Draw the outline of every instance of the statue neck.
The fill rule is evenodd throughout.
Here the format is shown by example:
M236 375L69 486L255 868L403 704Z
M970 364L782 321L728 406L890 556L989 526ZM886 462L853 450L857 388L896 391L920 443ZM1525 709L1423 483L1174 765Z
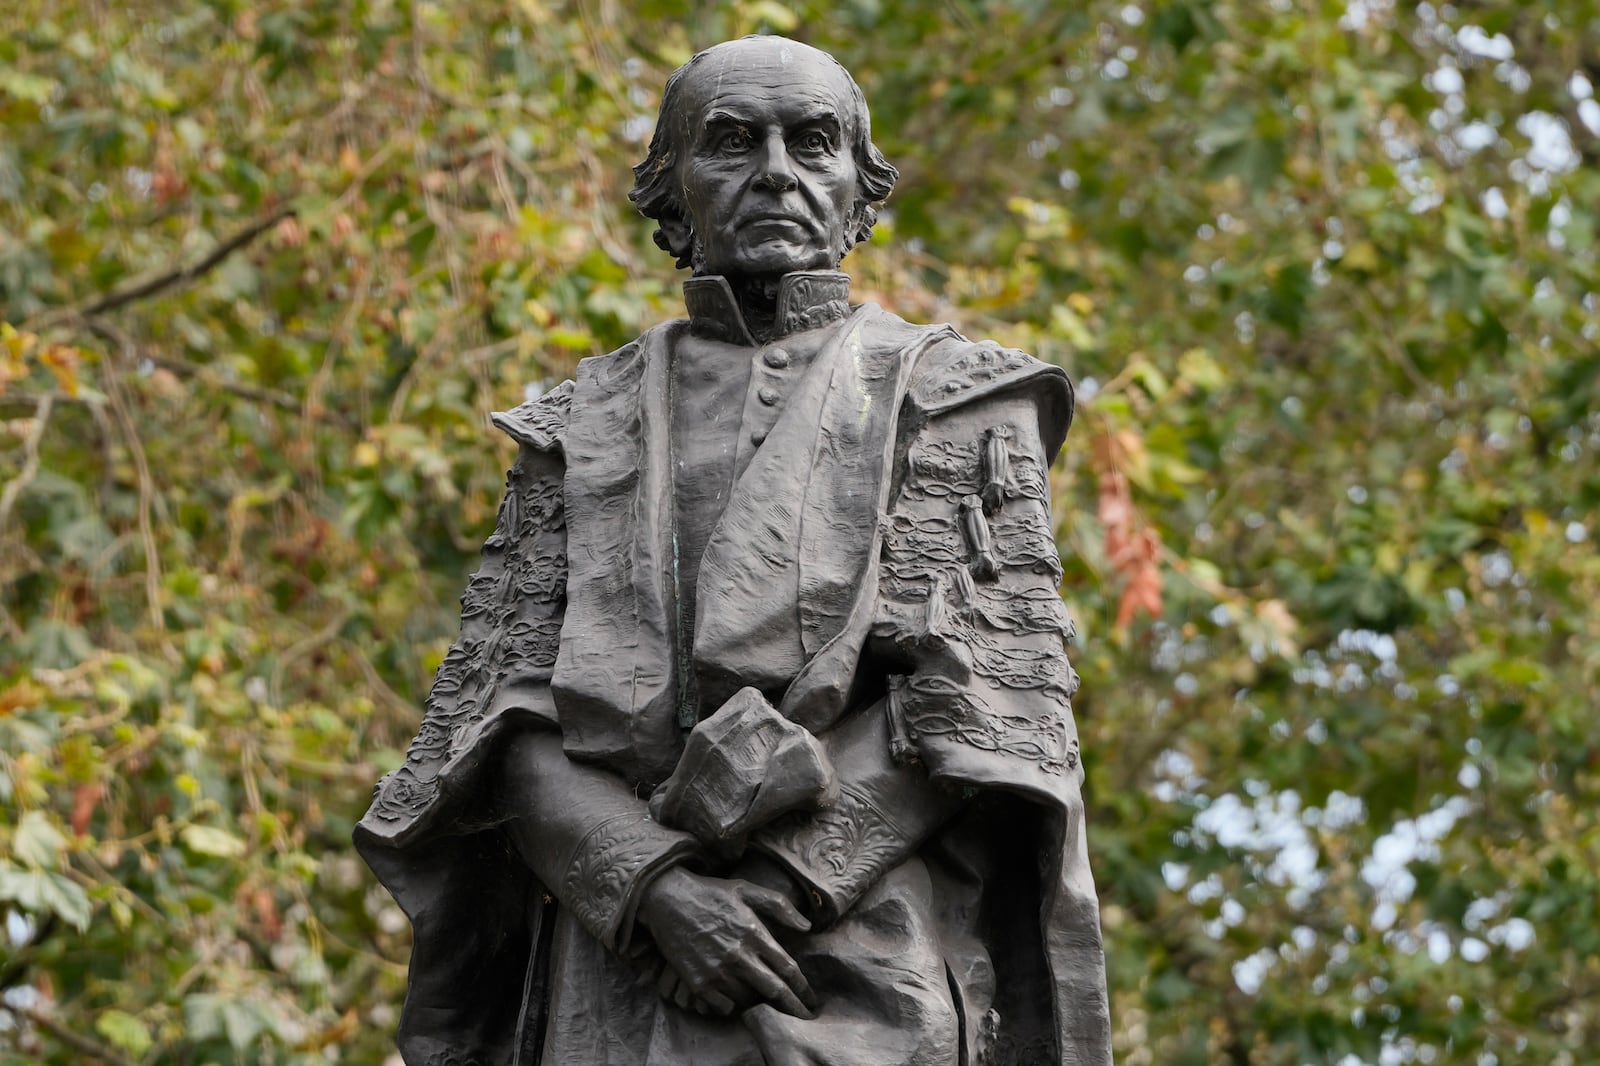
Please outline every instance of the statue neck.
M841 320L850 313L848 275L835 271L802 271L781 275L732 278L715 275L697 275L685 281L683 289L693 331L701 336L752 345L764 344L787 335Z
M771 339L775 331L782 274L763 274L728 278L731 291L744 322L754 339L762 343Z

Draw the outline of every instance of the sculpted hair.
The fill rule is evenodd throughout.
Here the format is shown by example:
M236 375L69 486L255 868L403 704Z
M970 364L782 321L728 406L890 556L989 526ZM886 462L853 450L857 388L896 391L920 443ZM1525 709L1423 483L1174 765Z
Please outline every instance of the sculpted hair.
M633 168L635 183L628 196L642 215L661 224L654 234L655 244L675 257L679 268L690 267L694 244L691 224L682 199L682 188L675 175L682 146L679 142L679 123L674 121L681 106L685 76L719 46L699 52L669 77L664 88L658 119L645 159ZM848 71L831 56L827 56L843 74L849 86L854 113L851 146L857 169L856 228L847 234L845 251L855 244L869 239L878 216L874 205L888 198L899 175L871 139L870 117L864 94Z

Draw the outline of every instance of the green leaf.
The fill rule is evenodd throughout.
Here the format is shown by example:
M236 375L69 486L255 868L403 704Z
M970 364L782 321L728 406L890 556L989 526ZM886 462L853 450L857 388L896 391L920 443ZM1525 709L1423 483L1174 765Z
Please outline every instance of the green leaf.
M186 847L199 854L221 858L235 858L245 853L246 845L243 840L219 828L200 825L188 825L181 831L180 837Z
M211 993L189 995L184 1002L185 1023L193 1037L200 1040L209 1040L223 1037L237 1051L243 1052L251 1046L260 1035L275 1030L276 1020L268 1009L256 1001Z
M153 1041L147 1026L136 1017L122 1010L112 1009L101 1013L95 1022L96 1031L114 1046L136 1058L141 1057L152 1047Z
M44 811L26 811L20 818L13 837L13 847L15 856L28 866L41 869L54 870L67 844L65 836L54 826Z
M82 887L65 876L44 870L24 870L0 860L0 899L14 902L26 911L38 914L54 913L80 932L88 928L92 910L90 902Z
M28 74L7 66L0 66L0 91L18 99L37 104L44 104L48 103L58 83L49 78Z

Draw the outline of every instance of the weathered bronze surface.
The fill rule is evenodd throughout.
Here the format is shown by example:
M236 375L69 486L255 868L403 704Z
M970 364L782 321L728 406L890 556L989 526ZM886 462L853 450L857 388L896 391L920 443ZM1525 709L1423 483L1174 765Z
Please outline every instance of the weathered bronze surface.
M409 916L416 933L399 1043L410 1066L660 1066L1110 1063L1109 1024L1096 899L1086 857L1073 693L1046 474L1072 419L1072 391L1064 372L1021 353L851 302L842 256L868 234L896 176L873 144L861 90L832 57L794 41L761 36L703 51L669 80L655 136L631 197L659 226L656 241L694 274L684 287L688 318L661 324L612 354L582 361L576 379L493 420L521 445L495 529L462 599L462 633L442 665L404 766L383 779L355 837L363 855Z

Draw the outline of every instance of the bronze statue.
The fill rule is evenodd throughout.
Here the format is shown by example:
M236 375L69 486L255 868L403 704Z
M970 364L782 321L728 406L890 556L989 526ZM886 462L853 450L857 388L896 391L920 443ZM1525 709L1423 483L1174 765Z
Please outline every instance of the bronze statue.
M688 318L661 324L612 354L582 361L576 379L493 420L521 444L495 530L463 597L462 635L443 662L405 765L382 781L356 835L361 852L413 921L415 939L399 1042L409 1066L670 1066L1110 1063L1109 1026L1096 898L1087 863L1070 669L1046 474L1073 414L1066 374L1023 353L850 303L842 256L868 234L897 174L872 143L866 104L852 77L827 54L781 37L753 37L709 48L672 75L631 199L659 225L656 241L694 273L684 287Z

